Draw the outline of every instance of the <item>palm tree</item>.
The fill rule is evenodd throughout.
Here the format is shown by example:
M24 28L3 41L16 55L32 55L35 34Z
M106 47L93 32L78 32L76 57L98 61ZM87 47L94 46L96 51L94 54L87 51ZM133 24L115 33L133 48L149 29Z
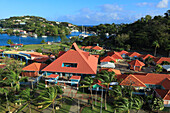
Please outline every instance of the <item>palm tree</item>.
M31 103L33 100L33 94L31 94L31 92L30 88L28 88L22 91L21 92L19 96L19 99L14 102L19 102L24 103L26 104L22 106L17 112L17 113L21 112L24 108L28 106L29 108L29 112L31 113Z
M107 110L107 103L106 105L107 101L106 103L107 99L107 92L109 89L109 87L110 83L116 80L115 77L115 73L114 72L102 71L100 72L102 73L97 75L97 79L101 81L103 85L107 86L106 87L105 96L105 110Z
M156 47L155 48L154 56L156 56L156 49L160 47L159 43L156 39L156 41L154 41L152 45Z
M7 103L7 107L9 112L10 112L10 108L9 104L8 95L9 92L7 88L0 88L0 92L1 94L5 94L6 99Z
M133 98L133 102L132 109L136 109L138 111L142 108L143 104L144 103L142 98L140 96L136 96L134 97Z
M113 106L114 110L117 112L121 112L128 111L128 113L129 113L129 109L130 111L129 106L129 102L128 98L122 97L119 98L115 100L114 99Z
M111 88L113 89L109 91L109 95L111 96L118 97L122 97L122 89L120 85L115 85Z
M6 77L8 78L3 82L10 83L11 83L11 87L16 87L15 88L15 90L19 91L20 87L20 81L27 79L27 77L23 77L21 78L19 77L19 73L17 73L14 71L10 71L9 75L8 73ZM14 85L15 85L16 86L14 86Z
M94 81L94 78L93 78L89 76L90 77L85 77L83 81L81 81L82 84L86 84L85 85L80 87L90 87L91 96L92 100L92 109L94 109L93 102L92 88L93 85L92 85Z
M43 102L39 102L38 105L42 105L43 106L42 109L46 109L48 107L52 104L53 108L53 113L55 113L55 107L54 109L55 103L56 100L60 100L61 98L56 99L56 98L58 95L58 90L60 90L60 87L56 86L58 87L54 86L56 87L50 87L45 90L46 91L41 92L39 97L36 99L40 100L39 99Z

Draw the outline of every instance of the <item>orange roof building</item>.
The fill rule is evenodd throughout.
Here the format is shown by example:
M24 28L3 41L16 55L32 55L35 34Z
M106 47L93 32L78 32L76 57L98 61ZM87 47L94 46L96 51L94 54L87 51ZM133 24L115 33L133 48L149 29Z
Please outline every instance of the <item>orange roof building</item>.
M138 60L134 60L130 62L129 61L130 69L132 69L136 71L141 71L141 68L146 65L142 62Z
M125 54L127 55L125 56L127 56L131 59L136 58L140 56L140 54L136 52L129 52Z
M113 61L116 62L116 58L115 60L114 58L110 56L105 56L107 57L101 57L100 60L101 58L100 62L109 62Z
M155 89L156 95L160 98L162 98L164 102L164 106L166 107L170 107L170 103L169 105L170 101L170 90L164 89Z
M117 75L121 75L121 74L120 70L115 69L111 68L102 68L98 71L101 72L103 70L105 70L109 72L114 72L116 76Z
M160 64L164 61L170 62L170 57L162 57L158 58L154 58L154 62L157 64Z
M148 57L153 58L155 57L149 54L146 55L139 55L138 57L142 58L142 60L144 60L148 58Z
M94 46L93 48L92 46L92 49L96 50L100 50L98 51L103 50L103 48L98 46Z
M39 72L44 68L48 65L47 64L37 63L33 63L27 66L22 69L24 72L22 72L22 75L25 76L34 77L39 76Z
M73 43L70 49L61 56L58 58L53 62L41 71L44 71L48 73L56 73L60 75L61 76L68 76L77 75L81 75L86 74L84 75L91 74L96 74L97 72L97 70L98 58L94 56L89 54L89 52L85 52L79 49L76 43Z
M114 53L111 57L117 60L117 61L121 59L123 59L119 53L118 52L114 52Z
M123 50L117 53L121 54L119 55L124 55L128 53L127 51Z
M170 75L168 74L160 74L152 73L142 74L138 73L136 74L127 76L121 83L120 85L127 85L128 87L129 83L130 83L134 84L139 82L145 84L145 86L149 88L150 87L160 88L164 85L161 84L165 81L163 80L170 79ZM138 85L136 84L137 87L145 87L142 85ZM129 79L129 78L133 78L134 79ZM169 87L167 86L163 88Z

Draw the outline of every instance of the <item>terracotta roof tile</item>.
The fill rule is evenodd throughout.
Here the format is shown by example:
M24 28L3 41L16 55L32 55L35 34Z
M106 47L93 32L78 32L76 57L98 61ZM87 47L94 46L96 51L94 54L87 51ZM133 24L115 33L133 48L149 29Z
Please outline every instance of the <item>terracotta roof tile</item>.
M121 74L120 70L109 68L102 68L98 71L101 72L103 70L105 70L109 72L115 72L115 75L121 75Z
M156 92L158 92L156 93L160 95L163 100L170 100L170 90L164 89L155 89Z
M100 60L101 58L100 62L108 62L112 61L116 62L116 58L115 60L114 58L110 56L105 56L107 57L101 57Z
M94 46L96 47L92 47L92 49L97 50L103 50L103 48L98 46Z
M155 57L149 54L146 55L141 55L137 56L144 59L143 60L147 59L148 57L153 58Z
M136 55L136 57L140 56L140 54L136 52L129 52L125 54L128 55L130 57L135 57Z
M121 54L119 55L127 54L128 52L124 50L121 51L117 53Z
M162 57L158 58L154 58L154 62L157 64L160 64L164 61L170 62L170 57Z
M118 52L114 52L114 53L111 57L115 59L123 59L119 53Z
M126 77L120 84L120 85L131 86L129 85L133 86L142 87L146 87L145 83L144 83L139 79L135 76L134 75L130 75Z
M70 80L73 79L80 80L81 78L81 76L73 76L75 75L71 76Z
M169 89L170 91L170 78L165 78L167 79L163 80L161 85L166 89Z
M54 74L50 74L52 75L47 76L47 78L56 78L60 75Z
M87 52L85 52L79 49L76 43L73 43L73 44L70 49L71 50L69 50L64 54L58 58L53 62L45 68L44 67L43 71L56 72L63 72L72 73L89 74L96 74L97 70L98 58L94 57L96 56L91 55ZM62 67L63 62L64 63L76 63L77 65L77 67Z
M146 65L142 62L138 60L134 60L128 63L131 65L136 66L144 66Z
M27 71L41 71L45 66L46 68L47 64L37 63L33 63L23 68L22 70Z

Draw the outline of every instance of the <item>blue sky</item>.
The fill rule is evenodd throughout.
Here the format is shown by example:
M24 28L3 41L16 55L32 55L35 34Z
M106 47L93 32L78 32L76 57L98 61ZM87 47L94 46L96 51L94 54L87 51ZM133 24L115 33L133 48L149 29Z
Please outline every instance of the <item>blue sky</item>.
M159 15L163 15L166 11L170 9L170 5L168 4L170 0L0 0L0 19L8 18L12 16L20 16L27 15L40 16L46 18L47 20L60 21L64 21L79 25L94 25L102 23L118 23L116 24L123 23L130 23L135 21L146 15L150 15L152 16Z

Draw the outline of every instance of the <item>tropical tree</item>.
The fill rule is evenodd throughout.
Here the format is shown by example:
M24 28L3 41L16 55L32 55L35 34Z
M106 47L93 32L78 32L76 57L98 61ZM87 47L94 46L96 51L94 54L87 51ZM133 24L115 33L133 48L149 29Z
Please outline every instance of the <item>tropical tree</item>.
M54 86L56 87L50 87L40 93L40 95L37 99L37 100L41 100L43 102L39 102L38 105L42 105L43 107L40 109L45 109L51 105L52 103L53 109L53 113L55 113L55 107L54 109L55 103L56 102L54 101L59 100L63 98L57 98L59 92L60 94L63 93L61 88L58 86Z
M109 89L109 87L110 83L116 80L115 77L115 73L114 72L110 72L103 70L105 71L100 72L102 73L97 75L97 79L101 81L103 85L107 86L106 87L105 96L105 110L107 110L107 101L106 103L107 99L107 92Z
M164 104L162 99L160 98L154 98L154 100L152 102L151 106L150 106L153 111L157 111L157 112L164 109Z
M122 89L120 85L114 85L110 91L109 89L109 94L110 96L119 97L117 98L122 97Z
M160 47L159 43L156 39L156 41L154 41L152 45L155 46L154 56L156 56L156 49Z
M93 103L93 99L92 90L92 86L94 85L92 85L94 81L94 78L93 78L89 76L87 77L85 77L83 81L81 81L82 84L86 84L85 85L80 87L90 87L91 96L92 100L92 110L94 108Z
M19 103L17 102L22 103L26 104L24 105L19 109L18 108L17 113L21 112L22 110L28 106L29 108L29 112L31 113L31 101L32 103L34 98L32 97L34 97L33 93L32 95L31 92L30 88L28 88L26 89L21 91L21 92L18 97L18 98L15 102Z
M6 83L11 83L11 87L14 87L17 92L18 90L19 92L20 86L20 81L22 81L26 79L27 79L27 77L23 77L21 78L20 79L19 74L21 74L11 70L9 74L6 75L6 79L3 81ZM16 86L14 86L14 85L15 85Z
M149 55L149 57L145 59L145 61L147 65L152 64L150 63L154 61L153 60Z
M9 40L8 38L7 43L8 44L13 44L13 43L10 38Z
M7 88L0 88L0 94L5 94L7 105L8 110L10 113L10 109L8 96L9 92Z
M133 100L132 109L140 110L142 108L143 104L144 103L142 98L139 96L135 96L134 98L133 96Z
M128 98L122 97L121 97L116 100L114 100L113 104L113 108L115 111L116 112L121 112L128 111L128 113L129 113L129 109L130 111L129 106L129 102Z

